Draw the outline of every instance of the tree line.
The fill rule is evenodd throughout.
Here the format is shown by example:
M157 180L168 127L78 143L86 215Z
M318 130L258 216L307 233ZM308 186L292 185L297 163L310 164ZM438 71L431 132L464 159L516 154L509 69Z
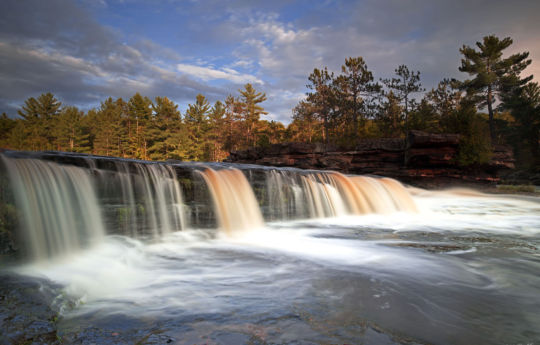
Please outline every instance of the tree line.
M212 105L204 95L198 94L194 103L190 105L183 115L178 109L178 105L166 97L157 97L152 100L137 93L128 100L108 98L97 108L84 112L73 106L65 106L50 93L43 94L37 98L30 97L18 111L19 119L11 119L4 113L0 119L0 146L20 150L54 150L149 160L165 160L169 159L203 161L221 161L227 156L229 151L241 149L257 145L282 141L282 137L285 127L280 123L260 119L261 115L267 114L259 104L266 100L266 94L257 91L251 84L246 84L237 97L228 96L225 101L217 101Z
M18 112L19 118L13 119L4 114L0 117L0 147L22 150L59 150L139 159L162 160L171 159L205 161L222 161L230 151L282 142L319 142L352 150L363 138L392 137L404 137L409 131L414 129L437 133L461 133L459 163L466 165L487 162L495 144L511 144L522 167L533 168L540 166L540 88L531 76L521 78L521 74L531 62L526 51L503 58L503 51L512 44L512 39L487 36L473 48L465 45L459 50L462 55L460 70L470 76L467 80L444 79L434 88L426 92L421 83L420 71L411 71L406 65L397 66L394 77L376 80L362 57L346 58L339 74L331 73L327 67L315 68L308 78L306 97L295 106L292 112L292 121L287 127L279 122L260 119L267 113L261 105L267 97L248 83L235 95L212 104L200 93L183 115L168 97L157 97L152 100L137 93L128 100L108 98L97 108L84 112L74 106L64 105L50 93L27 99Z
M493 145L511 144L522 167L532 168L540 166L539 144L540 122L540 89L537 82L531 82L533 75L522 78L520 74L531 62L526 51L503 58L503 51L513 43L511 38L500 39L492 34L476 44L476 49L465 45L459 50L462 55L460 71L468 74L469 78L462 81L445 78L436 87L427 92L421 85L420 71L412 71L405 65L398 66L392 78L376 80L362 57L347 58L338 75L328 71L327 67L315 68L309 76L306 97L293 109L293 120L288 129L293 141L322 142L352 149L362 138L393 137L403 137L412 129L436 133L461 133L460 150L458 160L461 165L481 164L489 160ZM479 111L486 109L487 113Z

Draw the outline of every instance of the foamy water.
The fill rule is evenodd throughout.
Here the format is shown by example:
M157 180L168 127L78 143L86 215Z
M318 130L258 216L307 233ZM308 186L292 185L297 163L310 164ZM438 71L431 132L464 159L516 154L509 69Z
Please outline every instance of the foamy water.
M386 343L401 343L399 339L413 339L417 343L462 343L525 342L538 339L540 279L538 253L540 225L540 204L537 198L424 193L413 197L420 212L356 216L273 223L255 231L228 236L203 230L180 231L146 242L119 236L108 236L100 245L72 256L17 268L20 273L45 277L64 286L64 291L76 304L63 310L65 329L74 322L80 327L95 325L112 315L138 327L159 327L178 343L232 343L254 337L260 341L313 343L369 341L380 340ZM362 324L382 330L379 338L362 328ZM169 324L174 320L190 325L190 330ZM117 332L129 332L120 327Z

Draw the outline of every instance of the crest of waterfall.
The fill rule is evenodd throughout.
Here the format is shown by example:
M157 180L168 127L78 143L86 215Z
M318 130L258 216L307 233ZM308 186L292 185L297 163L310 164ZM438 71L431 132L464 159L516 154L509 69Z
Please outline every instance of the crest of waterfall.
M45 259L75 251L101 239L105 233L101 213L89 170L72 166L65 166L50 162L34 159L13 159L1 156L13 186L14 194L22 216L23 240L31 257L37 260Z
M229 169L215 170L207 167L205 170L200 172L207 184L214 204L219 226L226 234L231 235L241 232L263 227L264 223L262 214L252 189L244 174L239 169Z

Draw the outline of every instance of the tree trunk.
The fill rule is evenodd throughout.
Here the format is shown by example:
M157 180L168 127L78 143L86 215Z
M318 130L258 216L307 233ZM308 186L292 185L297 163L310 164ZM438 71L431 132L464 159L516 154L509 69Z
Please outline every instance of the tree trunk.
M494 145L496 141L494 123L494 114L492 106L493 97L491 84L489 87L488 85L487 103L489 119L489 128L490 132L491 144Z

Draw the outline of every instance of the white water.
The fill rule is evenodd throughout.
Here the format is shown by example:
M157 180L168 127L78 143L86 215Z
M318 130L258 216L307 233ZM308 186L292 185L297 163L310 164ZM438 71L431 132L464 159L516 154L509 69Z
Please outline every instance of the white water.
M5 159L0 155L7 168L17 202L24 216L22 220L25 231L25 240L29 246L29 254L35 259L45 259L54 255L60 255L70 252L75 252L93 242L99 242L105 234L101 214L90 175L88 171L81 168L70 166L59 168L58 164L32 159Z
M184 215L180 189L170 166L134 165L139 172L133 176L128 167L118 168L114 179L123 207L145 209L141 214L154 235L150 241L137 236L138 231L125 233L134 236L104 235L99 207L82 225L44 219L42 233L28 235L40 240L45 232L54 239L84 233L83 239L93 239L94 246L62 244L34 250L46 259L15 268L18 273L46 278L63 286L63 298L75 303L65 303L59 327L69 336L88 329L104 328L104 339L88 335L87 342L115 342L117 333L123 335L126 343L137 343L155 332L168 335L180 344L207 343L232 344L253 342L282 343L378 343L397 344L403 338L422 344L457 344L526 343L539 337L540 284L538 251L540 232L540 199L532 197L488 196L469 191L435 192L412 190L412 198L400 184L390 180L327 174L307 174L296 176L289 172L269 172L266 195L269 205L279 210L269 217L283 220L264 224L253 191L241 170L228 169L203 171L221 232L182 226ZM25 215L71 219L97 204L93 182L109 181L109 172L96 179L84 169L31 160L15 159L6 163L20 194L45 198L37 204L21 199ZM27 223L28 229L39 229L40 224ZM134 220L126 216L124 225L133 224ZM66 255L51 257L55 250ZM278 190L268 181L277 181ZM311 219L297 219L307 214Z
M387 244L409 242L391 235L406 232L446 233L456 232L466 236L482 233L496 235L534 236L540 233L540 202L498 197L459 197L448 194L441 196L416 196L415 200L421 211L417 214L397 213L390 215L369 215L274 223L261 231L241 233L234 237L222 236L214 238L203 230L182 231L161 237L157 243L147 243L120 236L110 236L99 246L72 256L44 263L25 266L22 272L35 275L43 275L66 286L66 291L86 303L79 312L103 308L103 301L114 304L116 308L128 308L129 312L148 313L188 308L190 312L212 309L223 311L237 308L223 301L214 304L215 300L226 294L237 296L249 293L250 285L260 279L268 283L281 275L294 275L298 268L294 266L299 262L301 267L310 263L352 272L372 272L373 276L392 274L413 276L428 280L435 280L448 275L448 280L465 284L475 273L475 269L462 262L447 261L443 256L473 253L478 249L472 246L462 251L450 251L436 257L416 249L394 247ZM365 231L386 233L387 237L374 235L373 239L359 238L354 234ZM290 283L274 281L275 286ZM262 264L271 259L272 265Z

